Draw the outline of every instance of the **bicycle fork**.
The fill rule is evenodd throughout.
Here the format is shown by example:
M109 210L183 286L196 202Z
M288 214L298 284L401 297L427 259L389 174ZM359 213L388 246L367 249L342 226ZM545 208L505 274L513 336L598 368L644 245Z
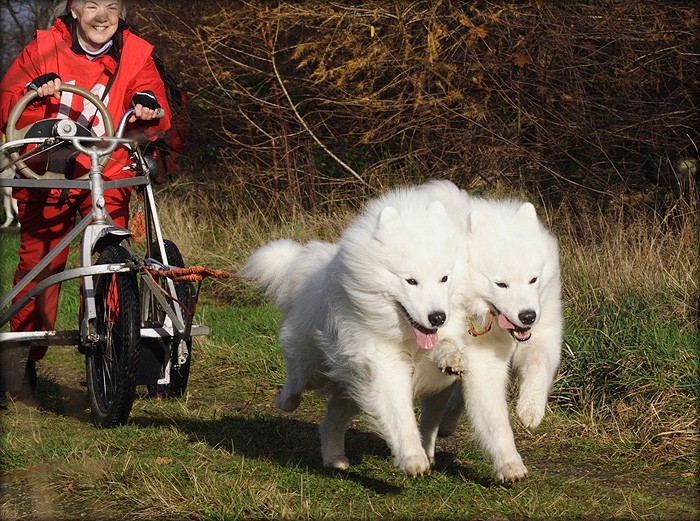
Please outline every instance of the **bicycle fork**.
M129 230L117 227L109 223L109 216L105 209L104 189L101 169L98 161L99 155L97 151L89 148L87 152L91 159L90 179L92 198L92 224L85 229L81 247L81 266L91 266L93 254L102 251L106 246L120 243L133 235ZM84 310L81 323L80 334L82 344L92 344L100 340L96 330L95 320L97 316L94 294L93 277L83 277L82 282L82 293ZM117 263L112 269L116 272L122 267Z

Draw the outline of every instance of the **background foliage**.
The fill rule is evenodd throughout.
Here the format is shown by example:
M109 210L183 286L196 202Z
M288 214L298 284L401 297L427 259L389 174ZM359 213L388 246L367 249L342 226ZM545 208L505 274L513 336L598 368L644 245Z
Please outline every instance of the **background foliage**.
M183 110L188 136L179 174L157 195L165 236L176 241L187 262L235 272L254 248L273 238L336 240L362 200L391 185L442 176L486 195L517 192L536 201L541 218L560 240L566 323L561 365L543 427L530 434L514 420L517 444L532 474L528 480L505 488L491 481L488 461L479 453L466 420L454 436L441 441L436 471L420 480L405 479L393 466L385 444L358 418L347 437L353 469L339 475L321 467L317 434L324 401L310 395L292 416L273 408L273 399L286 374L276 335L280 316L249 285L208 279L197 312L213 333L196 342L187 396L179 400L149 400L143 389L126 427L96 430L90 422L84 380L84 360L74 348L52 349L39 365L38 408L10 400L0 405L0 518L5 519L397 519L697 519L698 280L697 271L698 193L693 191L697 166L698 98L698 7L696 2L591 1L553 2L266 2L129 0L129 23L155 45L170 87L188 94ZM50 0L0 0L3 59L31 34L22 21L43 27ZM9 290L20 238L10 229L0 235L0 285ZM79 305L76 286L65 283L59 309L72 328ZM527 247L526 236L513 251Z
M262 205L268 211L288 210L290 205L317 208L329 202L363 197L398 182L416 182L435 177L449 178L466 188L519 187L537 191L554 202L570 191L602 200L662 189L683 192L692 183L697 164L683 159L697 159L699 90L700 12L695 2L585 1L564 2L442 1L338 2L153 2L132 12L136 26L156 47L167 67L189 95L189 160L203 181L232 187L244 204Z

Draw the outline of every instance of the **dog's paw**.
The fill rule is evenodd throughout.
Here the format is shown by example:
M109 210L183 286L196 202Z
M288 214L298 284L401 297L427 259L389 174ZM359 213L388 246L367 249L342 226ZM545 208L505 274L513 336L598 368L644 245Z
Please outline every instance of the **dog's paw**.
M510 483L519 481L529 476L528 471L522 462L515 461L502 465L496 472L496 476L502 483Z
M529 429L535 429L541 422L544 416L545 411L545 407L533 402L522 400L520 400L516 407L516 414L522 424Z
M446 374L460 376L466 371L466 361L456 346L450 342L442 342L433 349L432 358L434 363L436 364L440 371Z
M399 462L399 468L404 474L410 477L418 477L430 473L431 465L428 457L424 454L414 455L403 458L403 460Z
M300 404L301 400L301 395L299 394L287 395L283 389L275 398L275 406L280 409L286 412L292 412L296 410Z
M350 464L348 459L343 455L338 455L336 456L330 456L324 459L324 466L333 468L337 470L346 470L350 468Z

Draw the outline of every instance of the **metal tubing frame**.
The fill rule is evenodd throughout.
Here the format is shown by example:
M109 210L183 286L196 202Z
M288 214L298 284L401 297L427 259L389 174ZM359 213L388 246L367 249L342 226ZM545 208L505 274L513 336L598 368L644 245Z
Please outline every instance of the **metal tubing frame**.
M192 317L190 316L185 321L179 305L175 304L172 308L168 306L164 308L168 317L170 317L180 333L179 335L180 341L177 347L177 354L179 363L184 364L189 356L189 354L186 342L191 338L192 328ZM145 190L147 194L146 200L149 202L149 206L154 229L164 264L168 265L168 261L161 229L158 216L156 209L151 186L146 184ZM178 297L173 279L167 278L168 291L172 296ZM171 312L173 308L176 316L171 318ZM167 326L167 320L165 325Z
M134 266L126 263L117 263L115 264L104 264L94 265L66 270L48 277L39 282L16 302L4 313L0 317L0 325L6 324L13 315L27 304L31 300L51 286L74 278L85 277L101 274L114 273L120 273L133 271Z
M73 146L92 159L89 179L72 180L66 179L0 179L0 187L45 188L48 183L53 188L90 190L93 206L91 213L83 218L38 265L22 278L0 302L0 309L5 308L62 251L78 236L85 232L81 249L81 267L52 275L41 281L0 316L0 327L4 325L31 300L51 286L75 278L83 278L84 315L81 319L80 341L87 340L88 321L96 315L91 276L99 274L127 272L142 269L131 263L93 265L89 264L96 242L110 232L104 230L115 224L104 210L103 191L118 188L144 186L146 202L163 263L167 265L168 261L151 186L148 178L144 176L108 181L104 181L98 159L103 150L84 147L80 141L94 142L103 140L94 138L73 138ZM185 343L193 336L207 335L210 329L206 326L193 325L191 319L185 320L179 304L171 307L161 292L160 287L149 278L142 276L142 281L153 294L167 316L163 328L140 328L145 337L179 337L178 356L183 364L189 354ZM65 331L33 331L24 333L20 332L0 333L0 344L33 341L49 342L53 338L64 344L74 338L77 332ZM170 295L177 298L174 281L168 277L167 284ZM116 138L112 140L128 145L132 141ZM134 254L127 242L121 243L130 253ZM142 161L139 151L138 161ZM7 143L0 150L7 148ZM20 140L29 142L34 140Z
M186 320L180 307L177 303L171 307L163 295L159 286L152 281L150 277L142 277L142 282L154 296L166 315L164 326L158 330L173 331L170 336L180 338L177 348L178 359L181 364L185 363L189 354L186 342L190 340L192 336L206 335L209 328L203 329L207 326L193 326L191 316ZM156 235L156 239L163 264L168 265L168 261L152 188L151 184L146 184L143 188L145 192L144 201L144 211L148 215L146 231L147 241L147 250L150 249L152 239L150 222ZM166 278L167 290L171 297L177 298L175 284L172 279ZM128 251L133 253L129 246L125 245ZM152 328L142 328L143 331Z
M24 276L0 302L0 310L5 307L32 281L36 278L39 273L64 249L69 246L72 241L87 228L93 217L89 215L78 223L59 243L54 249L50 251L48 255L43 258L31 271ZM8 321L0 319L0 327Z
M104 191L131 186L147 185L149 182L147 178L142 176L138 176L115 180L102 180ZM48 180L30 179L21 179L13 178L11 179L0 179L0 187L46 188ZM69 189L82 189L86 191L90 190L90 180L85 180L51 179L50 188Z

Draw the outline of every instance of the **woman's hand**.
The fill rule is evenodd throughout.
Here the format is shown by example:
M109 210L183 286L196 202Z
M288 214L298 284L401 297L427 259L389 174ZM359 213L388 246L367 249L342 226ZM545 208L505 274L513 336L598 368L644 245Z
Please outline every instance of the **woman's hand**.
M155 95L152 91L148 90L149 91L139 92L133 96L131 105L134 110L133 115L129 118L129 123L132 123L138 120L148 121L160 117L162 117L163 113L162 109Z
M34 89L37 93L38 97L50 96L53 95L56 99L60 99L61 94L60 94L59 90L61 83L61 78L55 73L48 73L40 76L35 79L26 86L29 90Z
M155 110L147 107L145 107L140 104L136 104L133 108L134 108L134 114L129 118L129 123L133 123L137 120L142 120L146 121L158 118L159 112L163 110L159 108Z

